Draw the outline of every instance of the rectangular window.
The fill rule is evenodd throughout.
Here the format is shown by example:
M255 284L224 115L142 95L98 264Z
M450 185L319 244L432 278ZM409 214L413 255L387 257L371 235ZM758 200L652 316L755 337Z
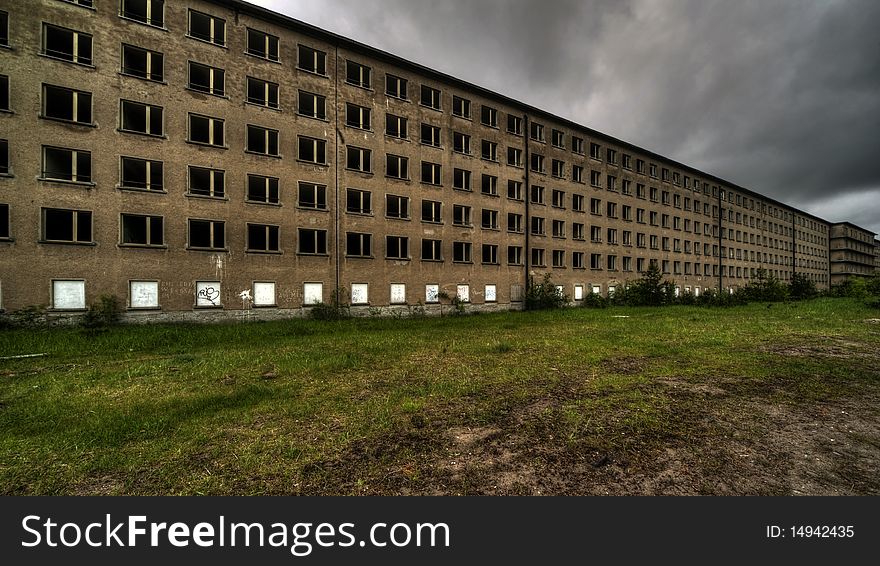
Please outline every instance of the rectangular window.
M407 119L404 117L398 116L391 114L386 114L386 135L397 138L404 139L408 138L407 129Z
M591 228L591 241L593 242L600 243L602 240L602 230L600 226L593 225Z
M622 216L623 220L628 221L632 221L632 207L627 205L623 205L622 208Z
M92 124L92 94L88 92L75 90L51 85L43 84L43 100L42 117L52 119L74 122L82 124ZM8 93L8 87L3 90ZM8 105L8 94L7 95L7 107Z
M268 108L279 109L279 84L252 77L247 77L246 81L247 85L247 103L254 104Z
M274 282L253 282L253 306L276 306L276 291Z
M565 267L565 252L562 250L552 250L552 267L557 268L561 268Z
M92 234L92 212L90 211L42 208L42 240L46 242L91 243L93 239Z
M297 112L301 115L322 120L326 120L326 97L316 94L300 90L298 94L298 103Z
M346 82L352 85L368 89L371 88L371 68L365 65L351 61L346 61Z
M371 130L371 109L353 104L347 102L346 107L346 125L350 127L366 130Z
M498 127L498 114L497 109L487 106L483 105L481 108L481 124L491 127L496 128Z
M247 126L246 147L246 151L269 156L279 157L279 132L276 130L249 124Z
M122 45L121 68L121 73L147 80L161 82L164 80L164 57L162 53L141 48L125 44Z
M552 220L552 236L556 238L565 238L565 222L561 220Z
M302 70L321 75L326 75L326 53L309 47L304 45L298 45L298 56L297 67Z
M498 258L498 245L486 244L482 244L482 263L485 264L496 265L499 263ZM494 296L491 300L487 295L486 302L494 300Z
M551 174L553 177L560 178L564 177L564 162L560 160L553 159L551 163Z
M421 182L423 183L440 186L442 181L441 174L441 165L436 163L426 162L424 160L421 164Z
M470 154L470 136L459 132L453 132L453 151L459 153L466 154Z
M302 208L321 210L327 210L326 186L308 182L300 182L298 186L298 206Z
M508 180L507 198L512 200L523 201L523 183L520 181L512 180Z
M408 237L400 236L386 236L386 258L391 259L409 260Z
M497 143L487 140L481 140L481 155L482 159L492 161L498 161L497 150Z
M531 235L544 235L545 233L544 222L546 221L541 217L537 217L533 216L531 219Z
M441 109L441 91L425 85L421 85L420 94L420 105L439 110Z
M92 35L44 23L43 28L43 35L42 54L54 58L85 65L92 65Z
M617 267L617 256L613 255L607 255L606 262L607 270L612 271L616 271Z
M575 240L585 240L585 225L582 223L572 223L572 238Z
M513 166L518 167L522 167L522 149L517 148L508 146L507 151L507 164Z
M298 228L298 253L308 255L327 255L327 230L322 230Z
M595 187L601 187L601 173L595 170L591 170L591 185Z
M622 194L627 195L631 195L632 193L632 183L631 181L627 179L623 179L622 182L622 186L621 190Z
M499 228L498 221L498 211L489 209L482 209L481 214L481 228L485 229L496 230Z
M120 130L131 133L135 133L156 136L162 136L164 128L163 125L163 109L162 107L126 100L120 100Z
M552 206L558 208L565 208L565 192L558 190L553 189L551 196Z
M650 164L649 165L649 175L654 178L657 178L658 175L657 170L657 165L653 163L652 163Z
M120 158L120 188L129 189L134 189L160 192L164 190L163 175L163 162L124 156Z
M408 82L407 79L392 75L386 73L386 87L385 91L386 95L403 100L408 100L407 86Z
M409 180L408 165L408 158L406 157L389 154L386 154L386 176L403 180Z
M41 177L46 180L53 180L88 183L92 181L91 170L91 152L72 149L43 146L43 161Z
M572 170L572 181L579 183L584 183L583 174L584 170L583 166L573 165Z
M420 130L421 133L420 138L421 143L427 145L437 147L441 147L441 131L439 127L424 123L422 123Z
M644 184L637 183L636 186L636 197L641 199L645 199L646 197L646 189Z
M86 308L85 287L85 282L81 280L52 280L52 308L58 310L83 310Z
M508 265L523 265L523 248L520 246L507 246L508 258Z
M188 35L193 38L212 43L221 46L226 46L226 23L224 19L190 9L189 12L189 20Z
M0 111L10 111L10 106L9 79L7 75L0 75Z
M596 270L602 269L601 254L594 253L590 255L590 268Z
M441 209L442 205L441 202L428 200L422 200L421 209L422 207L421 219L423 222L432 223L441 223L442 221Z
M530 125L530 138L536 141L543 142L545 141L544 132L544 126L533 121Z
M584 252L573 252L572 257L572 265L573 269L584 269ZM575 300L581 300L582 298L583 290L582 292L583 286L575 286ZM580 297L577 295L580 293Z
M617 177L609 175L606 178L606 186L607 190L617 192Z
M225 96L226 92L226 71L213 67L189 61L189 81L188 86L193 90L216 96Z
M575 194L572 198L572 209L577 212L585 212L585 198L583 195Z
M606 216L610 218L617 218L617 203L608 202L606 206Z
M600 145L595 143L590 143L590 158L597 160L601 160L601 154L602 154Z
M163 230L163 217L159 216L152 216L129 214L122 214L120 222L121 224L121 245L133 246L158 247L164 245Z
M371 166L371 150L363 148L348 146L346 149L346 168L348 169L365 173L369 173L372 171Z
M159 281L141 281L133 280L129 282L129 307L135 309L156 309L160 308L159 301Z
M492 196L497 196L497 183L498 179L497 176L483 174L481 178L481 193L485 195Z
M303 136L299 136L298 141L298 160L323 165L327 165L326 156L326 140L307 137Z
M346 191L346 212L358 214L372 214L371 197L371 192L363 190L349 188Z
M508 113L507 120L507 131L515 135L522 135L522 117L516 116Z
M545 259L545 250L540 248L533 248L531 251L531 266L542 267L546 266Z
M636 162L636 172L640 174L644 175L646 171L646 165L645 161L641 159L637 159Z
M590 201L590 210L591 214L598 215L602 215L601 199L591 198Z
M631 160L632 160L630 155L626 153L622 154L622 162L621 164L624 169L631 170L632 168Z
M457 242L453 242L453 261L460 263L470 263L471 261L472 244L469 242Z
M306 306L318 304L323 302L323 283L303 283L303 305Z
M531 171L542 173L546 172L545 171L544 160L544 156L533 152L530 156L530 167Z
M632 271L632 257L628 256L624 256L622 260L622 267L623 271L628 272Z
M216 250L221 250L226 248L226 223L219 220L189 220L189 247Z
M456 116L467 119L470 119L471 114L470 105L470 100L457 96L453 95L453 115Z
M433 239L422 239L421 246L421 259L425 261L442 261L442 241Z
M346 232L346 256L353 257L372 257L372 234L364 233Z
M584 139L574 136L572 138L572 152L582 155L584 154Z
M387 194L386 197L386 217L401 219L409 219L409 197Z
M94 0L61 0L63 1L72 4L84 7L94 7Z
M390 286L390 304L406 304L406 285L398 283L392 283Z
M246 53L250 55L274 61L279 61L279 38L275 36L259 30L247 28L247 40Z
M523 233L523 215L516 213L508 213L507 218L507 231L515 233Z
M189 174L189 181L188 194L218 198L225 198L225 172L222 170L193 166L189 166L188 170Z
M188 142L211 145L219 147L225 147L225 122L221 119L195 114L189 114Z
M471 191L471 171L462 169L456 168L454 169L453 188L456 190L467 191Z
M279 204L279 179L275 177L271 177L249 174L247 176L247 188L246 201L267 204Z
M122 0L120 16L137 21L144 24L156 27L164 27L164 4L165 0Z
M455 205L453 205L453 224L457 226L463 226L467 227L472 226L471 213L471 206L459 205Z
M554 129L553 128L551 134L552 136L551 141L553 146L560 148L565 148L564 141L564 132Z
M617 229L608 228L606 233L607 235L607 243L611 245L618 245Z
M545 199L544 195L545 191L544 187L535 185L531 186L530 198L530 202L536 204L545 204Z

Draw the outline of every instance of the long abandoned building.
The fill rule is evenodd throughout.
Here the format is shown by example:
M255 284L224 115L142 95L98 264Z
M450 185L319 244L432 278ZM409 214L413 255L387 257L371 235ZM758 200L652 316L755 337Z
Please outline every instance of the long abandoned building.
M103 295L116 295L134 317L223 317L260 308L261 316L291 316L315 301L330 302L338 289L354 307L430 304L455 295L477 308L520 308L529 278L548 274L577 303L589 292L608 294L655 262L683 293L742 287L762 268L783 281L803 272L824 289L832 282L829 222L704 172L491 91L287 17L235 0L39 0L0 3L0 308L10 310L38 304L57 312L80 311Z

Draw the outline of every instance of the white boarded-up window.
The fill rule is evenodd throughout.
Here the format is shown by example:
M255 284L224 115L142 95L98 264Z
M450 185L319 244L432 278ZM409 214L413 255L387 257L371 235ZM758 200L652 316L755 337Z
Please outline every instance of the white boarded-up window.
M304 283L303 288L303 304L307 306L323 302L323 283Z
M523 289L522 285L511 285L511 293L510 298L511 302L523 302Z
M435 284L427 284L425 287L425 297L426 303L438 303L440 290L439 289L439 285Z
M390 304L402 304L406 303L406 288L405 284L390 284Z
M695 287L694 290L694 296L696 297L700 296L700 287Z
M351 286L351 303L354 305L361 305L368 304L368 284L364 283L353 283Z
M687 294L692 293L691 288L689 286L685 286L684 290L685 294Z
M276 286L274 282L253 282L253 289L254 292L253 301L254 306L275 306L276 302L275 294Z
M54 309L67 310L86 309L85 294L85 282L81 280L54 280L52 283L52 304Z
M457 291L456 295L461 302L470 302L469 291L469 285L463 284L457 286Z
M611 285L609 286L608 287L608 295L610 298L614 294L616 290L616 286Z
M492 284L486 284L484 292L484 298L485 302L497 302L497 289L496 285Z
M678 286L677 285L674 289L674 295L675 297L679 297L680 295L680 287Z
M221 283L218 281L196 281L196 307L218 307L222 306L221 295Z
M159 283L156 281L138 281L132 280L130 283L130 296L129 307L135 309L151 309L159 308Z
M560 285L557 285L556 287L556 291L557 295L562 296L564 296L565 290L564 286Z
M595 294L601 294L601 286L597 285L593 285L592 288L592 293Z
M574 300L583 300L584 296L584 286L582 285L575 285L574 288Z

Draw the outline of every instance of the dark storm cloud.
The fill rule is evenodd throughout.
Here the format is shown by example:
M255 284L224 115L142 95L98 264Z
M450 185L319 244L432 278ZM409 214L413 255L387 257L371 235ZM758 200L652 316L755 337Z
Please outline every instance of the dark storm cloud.
M256 3L475 83L642 146L833 221L849 220L880 233L880 4L875 0L830 1L784 0L767 1L679 0L445 1L391 0L368 2L351 0L260 0Z

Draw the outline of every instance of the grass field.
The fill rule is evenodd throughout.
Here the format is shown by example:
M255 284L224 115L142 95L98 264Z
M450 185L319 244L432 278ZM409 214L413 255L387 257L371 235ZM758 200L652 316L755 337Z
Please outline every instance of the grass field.
M102 332L73 329L0 331L0 356L46 352L45 357L0 361L0 494L880 494L880 312L852 299L822 299L809 302L716 309L690 307L587 309L405 320L367 319L327 322L303 320L212 326L121 327Z

